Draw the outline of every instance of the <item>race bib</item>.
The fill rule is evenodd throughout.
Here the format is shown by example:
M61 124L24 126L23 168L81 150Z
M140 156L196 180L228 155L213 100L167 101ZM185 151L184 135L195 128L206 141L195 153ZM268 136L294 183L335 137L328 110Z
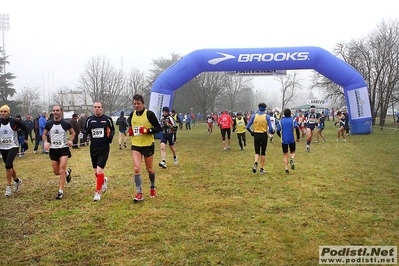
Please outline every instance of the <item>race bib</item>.
M0 140L2 144L7 144L5 145L9 144L12 144L12 138L4 138Z
M104 128L94 128L93 130L92 128L91 134L92 132L92 137L95 138L103 138L105 135Z
M51 142L51 148L61 148L63 146L63 142L59 140L54 140L52 141Z
M140 132L140 126L136 126L134 127L133 128L133 136L138 136L142 135Z

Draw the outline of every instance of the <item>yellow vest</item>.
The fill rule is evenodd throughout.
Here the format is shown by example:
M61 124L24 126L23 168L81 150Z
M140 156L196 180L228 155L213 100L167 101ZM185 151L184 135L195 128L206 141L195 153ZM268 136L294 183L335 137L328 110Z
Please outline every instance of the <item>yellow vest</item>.
M246 126L244 120L244 119L242 116L240 120L237 116L236 118L236 129L237 133L244 133L246 130Z
M266 118L266 114L265 113L263 114L256 114L253 123L253 132L256 133L267 133L268 129L268 126Z
M132 116L131 123L133 131L133 135L131 141L133 146L144 147L150 146L153 144L154 140L154 134L144 134L142 135L138 133L140 126L144 126L148 128L152 128L153 126L152 125L147 118L147 109L145 109L142 115L138 116L135 110Z

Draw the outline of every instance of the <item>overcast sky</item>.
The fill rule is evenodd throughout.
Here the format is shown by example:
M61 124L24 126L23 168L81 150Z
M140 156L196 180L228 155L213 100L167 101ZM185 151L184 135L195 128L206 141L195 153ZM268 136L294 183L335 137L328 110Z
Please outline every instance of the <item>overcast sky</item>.
M146 72L153 60L161 57L169 58L171 53L186 54L198 49L209 48L251 48L274 47L317 46L331 51L338 42L346 42L364 37L384 20L399 18L396 0L381 0L377 1L343 0L329 1L313 0L259 1L205 0L198 1L182 0L140 0L110 1L72 0L66 1L22 0L18 1L0 0L0 14L10 14L10 29L4 33L5 49L10 64L6 70L13 73L18 77L13 81L17 91L24 87L40 87L40 89L57 91L60 87L76 88L80 74L89 60L97 56L106 56L116 68L122 66L127 73L133 67ZM261 91L271 86L272 77L257 77L254 82L256 89ZM309 72L303 71L305 79Z

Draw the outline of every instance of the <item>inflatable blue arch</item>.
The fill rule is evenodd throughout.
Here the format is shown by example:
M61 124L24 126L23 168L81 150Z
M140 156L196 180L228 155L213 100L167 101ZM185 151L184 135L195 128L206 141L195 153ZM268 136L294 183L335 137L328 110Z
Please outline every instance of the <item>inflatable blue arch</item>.
M324 49L317 47L303 47L261 48L246 48L206 49L196 50L183 57L182 59L161 73L152 86L149 107L149 109L155 112L157 117L161 117L161 111L163 106L171 106L173 101L174 91L178 89L202 72L233 71L289 70L308 69L313 69L339 85L343 87L349 115L351 132L353 134L369 134L372 130L372 120L367 86L362 76L353 67Z

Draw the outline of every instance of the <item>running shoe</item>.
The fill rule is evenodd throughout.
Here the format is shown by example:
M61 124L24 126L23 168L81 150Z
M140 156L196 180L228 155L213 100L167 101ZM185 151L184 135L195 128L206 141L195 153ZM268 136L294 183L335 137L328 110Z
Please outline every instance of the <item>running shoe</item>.
M295 166L294 159L291 158L290 161L291 169L295 169Z
M310 152L310 150L309 146L306 146L306 152Z
M256 173L257 172L258 162L255 162L252 169L253 173Z
M163 168L163 169L167 168L166 163L163 161L159 163L159 166Z
M136 197L134 198L134 202L138 202L144 200L144 198L142 194L143 193L137 193Z
M126 142L124 142L124 148L127 148Z
M19 188L23 181L22 182L22 178L21 180L20 177L18 182L14 182L14 192L16 192L20 189Z
M177 155L174 159L174 165L178 165L178 158Z
M66 171L66 181L69 183L70 182L72 177L71 178L71 173L72 169L70 168L69 167Z
M151 188L150 191L150 198L155 198L156 196L156 192L155 188Z
M56 198L58 200L64 199L63 198L63 193L62 192L58 192Z
M6 191L5 196L10 197L12 196L12 190L10 185L7 185L6 187Z
M100 201L101 200L101 196L100 192L95 192L95 194L93 200L94 201Z
M289 174L289 170L285 170L285 174Z
M261 175L265 174L265 172L263 168L260 168L259 174L263 174Z
M102 191L104 194L107 190L107 186L108 178L106 177L104 177L104 181L102 185Z

